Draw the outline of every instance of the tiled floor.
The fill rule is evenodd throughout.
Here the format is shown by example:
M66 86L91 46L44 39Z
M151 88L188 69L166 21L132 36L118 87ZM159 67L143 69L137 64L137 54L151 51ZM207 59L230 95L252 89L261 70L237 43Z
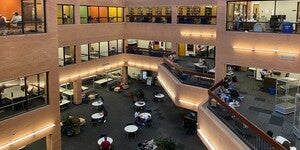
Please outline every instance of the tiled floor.
M275 136L282 136L289 140L294 145L298 148L300 148L300 140L295 137L292 132L294 113L288 114L289 115L284 115L274 111L275 101L275 95L271 95L268 93L260 91L259 89L262 84L261 81L256 81L255 79L247 77L247 72L234 72L238 79L238 82L234 83L236 87L241 95L245 96L244 100L240 103L241 105L237 110L260 128L265 131L272 130Z

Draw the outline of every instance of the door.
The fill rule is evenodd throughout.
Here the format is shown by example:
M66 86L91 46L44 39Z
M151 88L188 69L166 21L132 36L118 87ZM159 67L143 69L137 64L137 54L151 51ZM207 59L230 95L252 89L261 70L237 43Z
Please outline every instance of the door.
M186 56L185 51L185 45L186 44L180 43L178 45L178 56Z

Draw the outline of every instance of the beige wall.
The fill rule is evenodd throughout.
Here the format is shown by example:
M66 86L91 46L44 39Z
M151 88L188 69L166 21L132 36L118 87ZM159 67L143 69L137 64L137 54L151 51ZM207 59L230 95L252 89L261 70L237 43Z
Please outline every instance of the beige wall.
M18 139L45 127L55 122L56 127L29 138L24 141L15 144L7 149L12 149L24 145L24 143L30 143L50 134L52 135L51 146L54 150L60 149L61 142L60 133L60 126L59 124L60 116L58 96L58 68L57 61L58 55L57 51L58 43L56 13L56 5L56 1L46 1L47 10L46 11L47 16L46 20L47 24L47 33L41 34L7 36L0 36L1 45L0 54L1 65L0 69L2 72L0 75L0 81L4 81L17 78L40 73L43 72L49 72L49 94L49 105L37 109L0 122L0 146L12 141Z

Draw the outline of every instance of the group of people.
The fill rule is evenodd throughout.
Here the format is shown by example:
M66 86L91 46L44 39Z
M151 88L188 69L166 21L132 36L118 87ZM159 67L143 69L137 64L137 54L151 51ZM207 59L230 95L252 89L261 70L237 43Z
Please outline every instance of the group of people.
M147 127L151 126L152 120L151 115L147 115L149 116L143 118L140 116L141 112L140 111L136 111L134 115L135 119L135 124L138 126L143 127Z
M9 21L7 21L6 17L0 14L0 23L7 23L8 22L12 24L12 26L16 27L18 22L21 22L22 21L22 17L21 14L20 16L18 12L14 12L11 20Z
M6 17L1 14L0 15L0 25L1 25L7 29L7 28L10 29L12 27L18 27L18 23L22 22L22 18L21 14L20 16L18 12L14 12L12 17L10 21L8 21ZM3 31L3 35L6 35L8 31L6 29L4 33ZM9 23L9 25L6 24Z
M242 100L244 97L240 95L232 83L231 79L230 79L227 77L225 77L223 81L222 86L219 88L218 88L216 92L219 97L226 103L231 107L234 108L239 105L239 104Z

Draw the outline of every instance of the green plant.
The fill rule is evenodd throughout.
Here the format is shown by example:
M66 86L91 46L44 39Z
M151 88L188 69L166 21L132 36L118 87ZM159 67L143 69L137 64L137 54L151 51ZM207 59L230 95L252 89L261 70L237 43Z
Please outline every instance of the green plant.
M80 122L79 118L73 116L69 116L69 115L63 119L64 121L63 120L62 132L68 135L69 136L71 136L75 134L79 134L80 132Z
M162 138L155 139L156 146L158 146L157 149L158 150L176 150L176 145L174 141L170 138L166 137L160 137Z

